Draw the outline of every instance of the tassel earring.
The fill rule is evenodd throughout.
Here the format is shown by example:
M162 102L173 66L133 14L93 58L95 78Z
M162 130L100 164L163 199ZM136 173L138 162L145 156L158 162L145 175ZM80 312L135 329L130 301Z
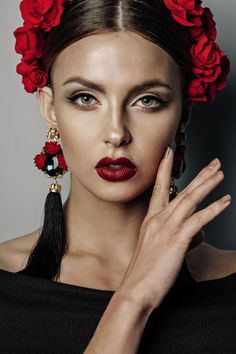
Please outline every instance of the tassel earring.
M61 185L57 182L57 178L62 178L64 174L69 170L65 161L61 145L56 142L60 136L56 128L51 128L47 134L48 141L47 141L39 154L34 157L34 162L36 167L44 172L49 177L54 179L49 188L49 192L46 198L44 209L44 222L41 234L36 244L30 254L26 267L17 273L19 273L43 278L52 279L58 275L62 258L67 250L67 242L66 231L62 201L60 191L61 193Z
M178 187L175 185L174 180L180 178L186 168L186 163L184 155L185 155L186 147L186 135L184 131L181 131L177 134L176 139L176 149L175 149L173 165L172 172L171 180L170 193L170 201L174 199L177 196L178 192Z

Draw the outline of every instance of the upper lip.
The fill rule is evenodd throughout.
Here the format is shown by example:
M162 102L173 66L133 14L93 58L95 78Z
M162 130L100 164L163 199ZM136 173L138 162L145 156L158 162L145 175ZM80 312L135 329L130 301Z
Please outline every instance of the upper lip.
M125 157L120 157L116 159L113 159L109 157L105 157L98 161L96 168L99 167L105 166L111 164L118 164L126 166L132 168L136 168L136 165L129 159Z

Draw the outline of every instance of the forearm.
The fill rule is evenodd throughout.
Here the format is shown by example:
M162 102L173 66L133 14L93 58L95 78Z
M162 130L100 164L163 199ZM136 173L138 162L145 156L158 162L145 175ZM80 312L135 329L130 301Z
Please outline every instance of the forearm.
M152 310L145 308L140 304L128 298L121 296L117 296L116 292L111 299L101 319L91 340L83 354L111 354L133 354L137 352L139 343L147 321Z

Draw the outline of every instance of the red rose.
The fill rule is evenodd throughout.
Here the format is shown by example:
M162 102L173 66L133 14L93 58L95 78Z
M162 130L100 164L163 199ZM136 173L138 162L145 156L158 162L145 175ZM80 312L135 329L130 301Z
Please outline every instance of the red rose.
M14 31L14 35L16 39L15 48L16 52L23 55L24 56L24 60L32 60L36 58L40 58L43 54L43 49L44 41L42 36L40 32L32 29L28 29L25 27L19 27Z
M44 148L44 150L50 154L54 155L58 153L60 151L61 147L61 145L56 143L57 142L46 142Z
M24 25L28 28L34 27L35 28L42 28L45 32L49 31L60 23L60 19L62 14L64 10L63 3L64 5L65 0L22 0L20 7L21 13L24 20Z
M207 99L209 102L213 102L214 98L215 100L217 89L215 83L211 83L209 84L208 85L206 91L206 95Z
M18 65L17 63L16 69L17 73L23 75L27 75L31 69L37 66L38 66L38 64L37 60L35 60L28 62L23 59L25 58L22 58L20 63Z
M209 42L207 36L203 35L200 39L197 44L192 46L191 51L193 63L193 68L192 70L195 75L199 77L206 82L212 82L216 80L218 76L221 72L220 63L221 65L221 59L224 54L216 43Z
M188 91L192 101L196 101L207 102L205 101L213 102L214 98L215 100L217 89L217 85L216 87L215 83L208 83L204 82L199 78L192 80L192 81L189 86Z
M217 80L211 83L205 84L205 96L204 101L209 100L209 102L213 102L214 98L215 99L217 91L221 91L226 86L227 80L227 76L230 70L230 62L227 56L225 55L224 55L221 60L221 66L220 64L221 72L219 76L218 76ZM198 97L198 100L196 97L195 101L202 101L204 100L199 98L201 97Z
M17 65L16 69L17 73L21 74L22 76L22 82L24 85L26 91L30 93L32 93L36 91L38 87L42 87L45 86L48 80L46 72L42 71L39 67L37 61L29 62L27 62L23 60L21 60L21 62Z
M206 70L207 69L202 69L195 67L192 70L196 77L202 78L203 81L208 82L214 82L217 78L221 72L221 68L220 65L218 65L214 67Z
M229 58L225 55L223 55L221 59L221 72L217 79L215 83L217 90L218 91L223 90L226 85L227 81L227 76L230 70L230 62Z
M208 85L199 78L196 78L191 81L189 86L188 89L188 94L192 101L198 101L207 102L206 91Z
M195 5L195 0L163 0L164 3L169 10L170 10L173 17L176 21L182 25L187 26L201 26L202 22L201 20L201 16L203 12L203 9L200 3L196 4Z
M38 168L39 169L41 170L44 166L45 164L46 157L42 152L41 154L37 154L34 158L34 162L35 164Z
M57 155L57 158L59 163L58 167L64 170L67 170L68 167L65 161L64 156L65 155Z
M39 67L34 67L36 68L32 68L28 75L23 77L22 82L27 90L31 93L37 90L37 88L40 88L46 85L48 80L46 73L38 68Z
M194 38L197 40L199 40L201 36L205 34L207 36L208 40L214 42L216 38L217 34L216 25L215 21L213 19L213 15L210 9L206 7L206 8L203 9L202 20L202 26L200 27L195 27L190 28L190 32L193 38Z

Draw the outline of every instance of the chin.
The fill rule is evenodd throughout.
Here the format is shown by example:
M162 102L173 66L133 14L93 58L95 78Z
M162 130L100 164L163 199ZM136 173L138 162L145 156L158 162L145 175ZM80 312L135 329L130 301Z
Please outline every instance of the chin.
M107 185L101 187L101 185L99 186L94 184L92 188L91 189L87 188L90 192L91 193L97 198L107 202L120 203L125 203L133 201L136 199L146 197L146 191L150 192L148 191L146 186L141 186L136 183L131 184L123 183L125 182L113 183L107 182Z

